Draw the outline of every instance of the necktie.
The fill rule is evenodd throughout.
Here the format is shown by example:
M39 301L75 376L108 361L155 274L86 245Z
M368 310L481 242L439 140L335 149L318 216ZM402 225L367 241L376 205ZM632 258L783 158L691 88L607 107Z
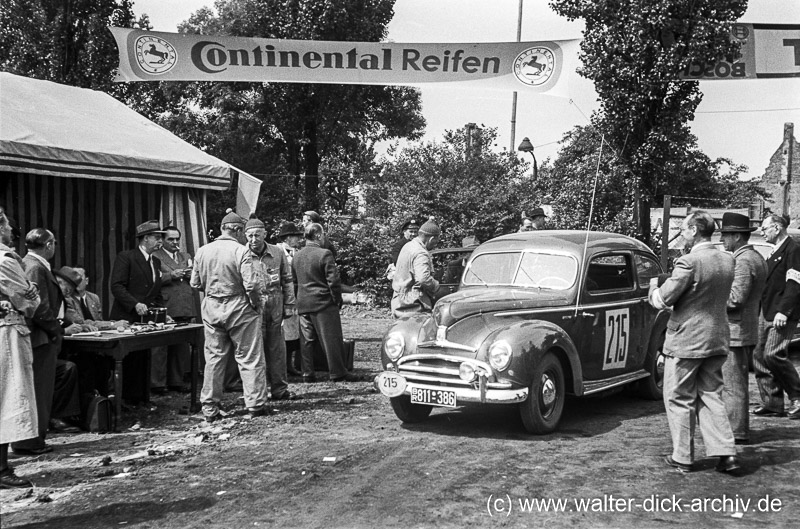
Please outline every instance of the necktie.
M85 297L80 299L81 307L84 319L87 320L92 320L94 319L86 303Z

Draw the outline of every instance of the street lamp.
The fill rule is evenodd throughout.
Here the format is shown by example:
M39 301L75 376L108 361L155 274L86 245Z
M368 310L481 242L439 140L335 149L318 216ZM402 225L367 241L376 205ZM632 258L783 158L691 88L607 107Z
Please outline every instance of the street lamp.
M537 161L535 157L534 151L534 147L530 141L528 137L524 137L517 150L523 152L530 153L533 158L533 176L535 180L538 176L538 172Z

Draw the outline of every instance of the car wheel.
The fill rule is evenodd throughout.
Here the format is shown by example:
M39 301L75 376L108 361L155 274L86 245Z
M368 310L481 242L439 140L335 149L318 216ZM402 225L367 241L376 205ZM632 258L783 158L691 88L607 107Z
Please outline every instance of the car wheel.
M529 389L528 399L519 404L520 413L523 424L527 431L534 434L545 434L554 431L557 427L562 415L565 398L565 386L563 368L555 355L548 353L537 363Z
M650 400L661 400L663 393L664 363L663 347L665 340L665 333L662 333L656 342L656 346L649 351L645 361L645 370L649 373L648 377L639 381L638 392L641 397Z
M390 398L391 405L397 417L404 423L416 423L424 421L430 414L432 410L432 406L420 404L411 404L409 395L401 395L401 396Z

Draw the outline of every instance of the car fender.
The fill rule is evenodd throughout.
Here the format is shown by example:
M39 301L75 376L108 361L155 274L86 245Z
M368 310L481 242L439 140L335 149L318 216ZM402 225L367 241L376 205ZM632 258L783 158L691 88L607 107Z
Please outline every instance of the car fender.
M537 361L547 352L555 352L564 367L568 385L577 396L583 393L582 370L577 349L573 341L563 329L557 325L547 321L539 320L528 320L514 323L496 331L487 337L484 351L485 361L489 362L489 348L495 341L504 340L509 343L512 349L513 358L508 368L501 372L496 372L499 378L507 378L526 385L530 384L532 374Z
M420 333L424 326L425 321L432 316L428 313L413 313L398 320L393 324L382 338L380 350L382 365L384 366L393 361L385 354L384 345L387 337L394 332L398 332L402 334L405 342L404 352L404 356L411 352L416 351Z

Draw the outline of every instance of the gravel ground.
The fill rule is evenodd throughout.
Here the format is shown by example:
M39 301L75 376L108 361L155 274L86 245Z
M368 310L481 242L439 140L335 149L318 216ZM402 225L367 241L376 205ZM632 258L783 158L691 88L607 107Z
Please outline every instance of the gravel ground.
M292 379L292 389L302 396L302 400L274 403L275 415L246 420L237 394L226 394L226 403L233 413L226 419L207 426L197 415L182 415L186 396L171 394L123 414L120 434L53 435L50 441L57 449L44 457L11 457L17 472L37 483L32 491L0 490L0 510L3 528L214 527L597 527L667 527L691 525L699 527L796 527L800 504L796 480L800 472L800 422L779 418L753 418L753 444L741 448L744 474L736 478L713 472L714 459L703 459L702 441L698 438L699 471L686 475L665 467L660 458L671 451L663 405L619 393L601 398L569 400L559 432L544 436L526 435L514 407L480 407L435 411L426 423L404 426L397 420L384 397L374 391L370 380L379 370L379 339L391 323L385 311L345 311L345 337L356 339L355 369L364 382L301 384ZM751 401L759 400L751 377Z

